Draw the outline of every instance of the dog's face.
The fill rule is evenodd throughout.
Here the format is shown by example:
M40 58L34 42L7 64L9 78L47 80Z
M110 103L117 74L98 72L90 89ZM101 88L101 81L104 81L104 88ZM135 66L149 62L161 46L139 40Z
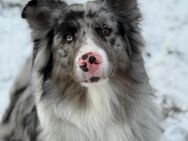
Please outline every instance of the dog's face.
M132 45L132 40L136 43L137 36L136 36L138 25L139 14L135 0L131 1L127 0L108 1L91 1L81 4L68 5L60 2L50 1L51 4L48 7L49 2L38 3L36 0L29 3L24 10L24 17L26 17L30 24L34 32L41 32L45 33L44 38L46 37L48 41L51 40L50 44L51 64L53 64L51 70L51 77L56 80L60 81L66 78L73 80L83 85L88 86L98 84L113 77L117 73L125 72L129 67L129 62L133 52L138 52L137 46ZM133 39L134 35L136 39Z
M115 16L111 13L107 7L101 6L101 3L97 2L89 2L84 5L76 5L68 6L63 13L59 18L57 24L54 29L55 31L54 46L54 60L56 65L54 70L59 72L58 76L65 72L69 72L69 75L73 76L74 80L75 80L83 84L89 84L99 82L108 78L112 75L114 70L116 70L117 65L120 60L128 61L127 47L123 40ZM123 62L126 64L128 62Z

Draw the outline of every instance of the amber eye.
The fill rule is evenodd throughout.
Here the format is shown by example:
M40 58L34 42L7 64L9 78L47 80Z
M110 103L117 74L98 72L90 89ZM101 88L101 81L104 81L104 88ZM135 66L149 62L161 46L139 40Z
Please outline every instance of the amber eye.
M103 25L102 32L104 36L109 36L112 30L112 29L107 26L108 25Z
M67 42L71 42L75 39L74 38L72 34L67 34L65 37L65 38Z

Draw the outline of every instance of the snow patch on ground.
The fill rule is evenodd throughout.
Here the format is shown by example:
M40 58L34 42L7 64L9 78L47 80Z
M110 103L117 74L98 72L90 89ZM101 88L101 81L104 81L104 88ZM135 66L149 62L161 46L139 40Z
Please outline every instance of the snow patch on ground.
M188 141L188 85L188 43L188 1L186 0L139 0L139 2L143 15L143 35L146 41L145 59L147 70L149 74L153 88L154 88L160 104L164 118L162 125L164 129L165 141ZM9 91L17 73L24 62L31 52L30 32L27 24L20 17L21 10L19 7L3 8L0 6L0 43L1 41L0 50L0 91L0 117L8 103ZM0 4L4 1L4 5L24 5L26 1L20 0L0 0Z
M164 0L166 1L158 0L146 0L142 1L140 0L140 5L144 16L143 27L143 34L146 41L146 50L145 55L146 65L151 81L151 83L156 92L156 94L159 98L161 105L164 117L163 125L165 132L166 141L188 141L188 86L187 88L188 81L188 21L188 10L187 8L188 4L188 0Z

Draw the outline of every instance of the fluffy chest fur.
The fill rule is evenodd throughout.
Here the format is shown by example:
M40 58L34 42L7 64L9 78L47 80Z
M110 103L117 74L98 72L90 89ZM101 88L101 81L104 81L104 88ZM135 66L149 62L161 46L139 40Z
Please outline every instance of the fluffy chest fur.
M48 107L48 103L42 104L44 103L39 104L38 108L39 112L39 116L43 130L42 136L46 138L47 136L49 141L52 140L59 141L63 139L66 141L81 141L79 140L86 141L117 141L131 140L130 134L127 134L130 136L126 136L126 131L131 133L130 128L126 123L118 123L114 116L113 108L114 104L119 107L120 106L118 102L117 98L115 94L108 84L104 84L101 86L96 86L88 89L87 95L88 105L81 110L76 106L78 105L70 104L66 101L63 101L56 107L57 113L53 113ZM56 116L58 112L59 114L59 118ZM47 112L48 113L44 113L44 111Z
M38 108L38 115L40 120L41 126L42 131L39 137L39 140L54 141L73 141L131 141L157 141L158 139L159 130L156 127L152 132L151 128L157 124L155 119L156 114L152 115L150 110L147 110L144 108L148 107L148 103L143 102L149 100L149 97L142 99L143 103L135 100L135 105L128 105L132 103L122 103L120 99L122 98L118 89L106 82L105 82L100 85L94 86L87 90L87 103L84 107L80 108L79 105L71 103L70 101L60 101L54 97L54 93L50 100L47 99L39 103ZM125 105L133 106L131 107L125 107ZM155 110L152 106L151 110ZM125 111L127 110L134 110L132 111ZM154 135L156 138L153 139ZM147 136L144 134L147 133Z

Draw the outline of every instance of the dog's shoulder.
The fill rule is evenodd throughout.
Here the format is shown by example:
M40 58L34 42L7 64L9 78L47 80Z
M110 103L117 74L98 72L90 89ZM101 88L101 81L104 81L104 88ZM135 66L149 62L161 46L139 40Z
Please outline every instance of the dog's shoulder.
M28 59L24 66L22 68L13 85L10 95L10 103L4 114L1 125L0 126L0 132L1 132L0 136L0 140L5 141L13 139L24 140L24 141L29 140L35 140L37 134L37 130L36 130L38 122L38 120L36 112L36 108L34 102L34 98L31 83L31 69L32 63L31 59ZM5 131L7 132L2 132ZM25 134L24 136L22 135Z

